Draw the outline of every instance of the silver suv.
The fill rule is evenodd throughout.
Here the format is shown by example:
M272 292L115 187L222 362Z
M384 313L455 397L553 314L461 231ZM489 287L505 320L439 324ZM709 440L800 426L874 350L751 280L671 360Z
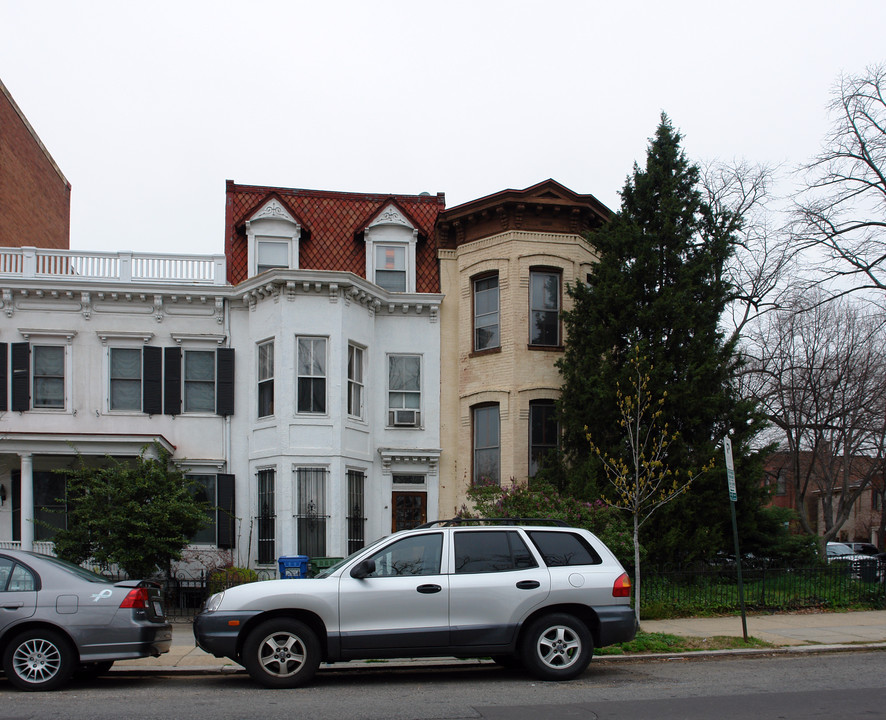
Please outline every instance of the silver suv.
M282 579L241 585L211 596L193 624L197 646L218 657L227 657L243 665L256 681L270 688L295 688L310 681L320 663L372 658L455 656L460 657L491 657L502 664L521 664L531 673L544 680L570 680L583 672L592 658L593 648L633 640L637 623L630 605L630 580L617 559L596 536L585 530L542 521L507 520L503 521L439 521L380 539L312 579Z

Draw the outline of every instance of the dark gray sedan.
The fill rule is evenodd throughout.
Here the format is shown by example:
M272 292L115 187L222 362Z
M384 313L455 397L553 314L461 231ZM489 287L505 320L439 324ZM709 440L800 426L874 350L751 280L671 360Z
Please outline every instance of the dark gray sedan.
M108 671L114 661L160 655L169 651L173 632L165 617L160 590L155 584L135 580L114 583L101 576L54 557L24 551L0 550L0 652L3 672L12 684L23 690L51 690L63 686L77 671L94 675Z

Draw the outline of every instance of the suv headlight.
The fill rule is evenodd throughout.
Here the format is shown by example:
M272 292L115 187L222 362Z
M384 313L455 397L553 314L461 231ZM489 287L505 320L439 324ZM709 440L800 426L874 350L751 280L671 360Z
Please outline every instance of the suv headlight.
M209 597L204 606L204 612L212 612L216 611L219 607L221 603L224 596L224 592L219 592Z

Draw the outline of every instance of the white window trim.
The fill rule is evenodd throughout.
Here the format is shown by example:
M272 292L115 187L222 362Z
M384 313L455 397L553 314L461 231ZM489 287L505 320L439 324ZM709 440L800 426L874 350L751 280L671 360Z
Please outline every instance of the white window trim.
M288 257L288 269L295 269L299 268L299 243L302 228L292 215L275 199L271 199L245 223L248 248L248 267L250 276L258 275L258 242L265 239L288 243L289 248Z
M366 279L375 284L376 252L376 246L399 246L405 248L406 264L406 285L405 292L412 293L416 292L416 250L418 231L392 204L386 207L364 231L364 235L366 246Z
M305 334L294 335L294 395L292 399L294 403L294 413L297 418L318 418L329 417L331 400L330 374L331 340L329 336ZM299 378L303 377L299 374L299 339L321 339L325 341L325 368L323 377L325 381L325 408L323 412L313 411L299 411ZM303 376L305 377L321 377L319 376Z
M350 400L351 379L349 373L349 364L351 347L360 351L362 358L361 367L362 373L362 377L359 383L361 389L360 406L357 414L347 413L347 417L351 420L356 421L364 421L366 416L365 410L367 386L366 388L367 370L367 363L368 353L366 347L349 341L348 346L348 356L345 369L346 375L346 413Z
M71 350L73 338L77 335L77 330L35 329L24 329L20 328L19 331L22 336L30 345L29 370L29 412L60 414L73 414L72 390L73 380L73 354ZM64 353L64 406L59 408L39 407L34 406L34 349L36 345L43 346L62 346Z
M387 353L385 371L385 386L386 426L390 428L407 429L411 428L418 429L424 429L425 373L426 364L422 353L398 352L395 353ZM392 391L390 384L390 363L392 357L417 357L419 361L419 399L418 408L390 408L390 392L415 392L402 390ZM414 425L400 425L390 420L397 410L404 411L410 410L418 413L417 420Z
M277 376L276 338L272 337L256 343L256 353L255 357L256 361L255 384L256 397L255 406L258 421L265 421L274 418L276 413L277 394L277 384L276 382ZM267 415L258 415L259 406L260 387L263 382L267 382L269 379L273 388L273 411ZM272 359L273 371L270 377L263 380L261 377L260 356L260 349L268 345L272 345Z

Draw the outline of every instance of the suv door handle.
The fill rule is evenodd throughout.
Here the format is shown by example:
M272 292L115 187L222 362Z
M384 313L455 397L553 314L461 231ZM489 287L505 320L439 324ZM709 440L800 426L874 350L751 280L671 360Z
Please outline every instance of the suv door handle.
M528 590L533 589L540 587L540 582L533 580L525 580L516 583L516 587L519 589L524 589Z
M417 592L424 594L433 594L441 591L442 589L441 585L431 584L424 584L417 587Z
M14 610L22 608L24 604L23 601L16 603L6 603L2 605L2 609L9 610Z

